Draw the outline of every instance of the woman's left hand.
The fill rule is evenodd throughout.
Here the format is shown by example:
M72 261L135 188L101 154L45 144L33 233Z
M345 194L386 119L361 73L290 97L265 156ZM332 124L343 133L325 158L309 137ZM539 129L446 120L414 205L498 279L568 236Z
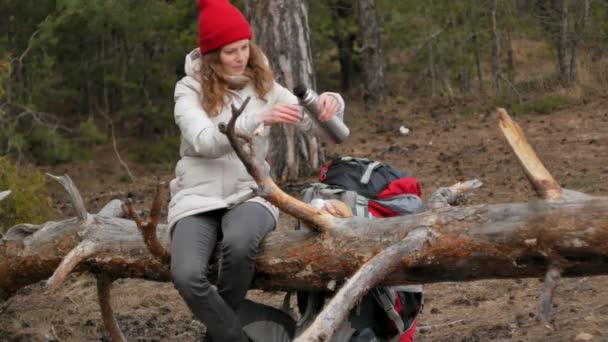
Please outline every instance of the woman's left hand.
M321 113L318 119L322 122L329 120L332 116L336 114L339 105L337 99L332 95L328 93L322 93L319 98L320 108Z

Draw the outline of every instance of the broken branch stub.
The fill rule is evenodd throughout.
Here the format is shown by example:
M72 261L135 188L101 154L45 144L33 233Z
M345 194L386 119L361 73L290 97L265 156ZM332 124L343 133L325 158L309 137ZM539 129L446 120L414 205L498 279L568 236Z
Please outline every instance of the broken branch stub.
M84 202L80 193L78 189L75 185L72 180L68 175L60 176L55 176L51 174L47 173L47 176L61 184L68 194L75 211L76 216L79 220L83 222L87 222L88 217L88 213L84 205Z
M427 203L427 207L432 210L435 210L455 205L459 198L463 196L466 193L482 186L483 184L480 180L475 179L471 180L457 183L450 187L442 187L436 190L431 196Z
M6 198L10 195L11 191L9 190L4 191L0 192L0 201L4 200Z
M497 108L496 111L499 117L499 127L533 187L540 197L547 200L558 200L562 199L562 191L561 187L543 164L527 140L520 126L512 119L504 108Z
M160 219L160 215L167 186L166 182L159 182L155 196L152 205L149 216L144 223L144 221L135 210L133 202L131 198L127 198L124 210L125 210L134 221L138 229L141 234L148 249L152 255L164 263L169 263L170 259L170 254L159 241L157 231L157 226Z

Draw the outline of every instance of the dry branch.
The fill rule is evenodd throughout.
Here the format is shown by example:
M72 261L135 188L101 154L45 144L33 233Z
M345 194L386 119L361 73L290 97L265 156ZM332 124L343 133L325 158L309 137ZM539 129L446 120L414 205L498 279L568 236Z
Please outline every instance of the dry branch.
M455 205L459 198L463 196L466 193L480 187L483 183L476 179L470 181L460 182L450 187L443 187L438 189L433 193L428 201L427 207L434 210L443 208L448 207L451 205Z
M11 191L9 190L4 191L0 192L0 201L4 200L6 198L10 195Z
M153 201L149 217L145 223L135 210L131 198L128 198L124 209L135 222L138 229L142 235L145 243L152 255L158 258L162 262L167 264L170 260L170 256L168 252L159 241L157 237L156 228L160 219L160 214L163 203L163 199L167 186L165 182L160 182L157 187L156 195Z
M404 240L382 251L367 262L348 280L314 321L295 341L300 342L329 341L341 323L347 318L350 311L354 306L370 289L376 285L388 274L398 267L401 260L407 257L415 260L416 254L431 237L428 230L424 228L419 228L409 233Z
M250 137L244 137L235 130L236 121L250 100L249 96L244 102L240 108L232 107L233 116L227 125L220 126L220 130L227 136L233 149L245 166L248 172L256 182L258 186L256 193L275 205L288 214L300 219L309 227L317 230L321 232L325 232L335 226L335 222L334 217L325 212L306 203L299 201L282 191L276 184L270 175L269 169L265 161L265 153L256 153L256 151L266 151L268 141L262 124ZM250 145L248 151L243 147L242 139Z
M588 195L562 188L549 172L540 160L530 145L518 124L513 121L504 108L498 108L497 111L500 119L499 126L502 132L510 146L523 168L525 173L539 196L544 199L550 201L556 201L577 200L582 201L592 199ZM558 257L553 260L553 265L549 267L544 282L539 298L539 312L538 316L547 328L552 329L549 318L553 301L553 297L561 276L561 268L560 266L568 262Z
M127 341L118 324L114 316L111 304L111 298L110 291L113 280L109 275L104 273L97 275L97 289L98 299L102 315L102 319L105 327L109 334L112 342L125 342Z
M100 251L98 245L94 242L87 240L85 240L80 243L66 255L51 277L47 282L48 288L52 291L57 290L63 283L65 279L74 269L78 265L84 260L91 258Z
M55 176L47 173L47 177L48 176L62 185L64 189L68 192L70 199L76 213L76 217L81 221L86 222L88 215L87 211L84 205L84 202L81 195L79 191L69 176L66 175L62 176Z
M543 199L550 200L558 200L562 198L562 192L560 186L542 163L528 142L523 132L518 124L512 120L504 108L499 108L495 111L498 113L500 120L499 126L502 132L516 156L529 180L535 189Z

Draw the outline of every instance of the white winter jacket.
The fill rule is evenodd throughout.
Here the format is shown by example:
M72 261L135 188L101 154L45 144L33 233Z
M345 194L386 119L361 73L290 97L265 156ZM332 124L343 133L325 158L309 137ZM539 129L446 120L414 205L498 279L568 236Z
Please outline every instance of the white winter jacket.
M248 173L230 145L226 136L219 131L218 125L223 122L228 122L231 116L230 102L238 108L249 95L251 99L236 123L237 129L248 134L252 133L256 127L255 114L270 110L276 103L298 104L297 97L276 82L266 97L266 101L259 99L251 82L241 89L229 91L230 103L222 108L218 116L210 117L203 109L200 98L201 86L199 80L200 61L201 57L199 50L195 49L186 56L185 67L186 76L177 82L174 96L175 104L174 115L181 132L180 158L175 169L175 177L170 183L171 200L169 206L168 217L170 232L179 219L196 214L222 208L229 208L251 195L256 184ZM255 197L248 200L259 202L271 211L276 220L278 216L278 209L260 197ZM302 124L304 130L311 130L313 126L310 118L305 115ZM338 99L340 118L344 111L344 102L340 95L331 93Z

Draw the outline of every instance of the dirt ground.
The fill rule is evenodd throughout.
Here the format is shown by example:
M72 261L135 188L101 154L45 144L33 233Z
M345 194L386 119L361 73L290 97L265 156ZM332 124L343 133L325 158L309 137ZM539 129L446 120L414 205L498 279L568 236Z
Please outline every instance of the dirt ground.
M343 155L360 156L382 160L406 170L419 178L426 196L438 187L476 178L485 184L466 200L467 204L533 201L534 195L514 156L498 131L496 117L483 110L463 112L466 100L407 103L393 99L382 111L364 111L359 103L350 103L347 120L352 132L350 142L340 146L327 146L329 156ZM608 277L565 278L558 288L552 316L555 330L549 330L536 321L537 299L541 283L538 279L502 280L430 284L425 286L426 306L419 320L418 341L576 341L608 341ZM515 118L550 171L564 187L596 195L608 195L608 97L604 93L595 99L549 115L519 114ZM94 280L89 274L72 275L56 294L44 294L40 283L21 289L16 295L0 305L0 341L107 341L101 321ZM113 305L118 321L129 341L200 341L204 327L194 319L171 284L136 280L119 280L113 287ZM157 179L171 179L171 168L129 164L138 178L135 183L120 183L122 172L110 148L101 149L95 161L60 166L48 171L71 174L84 196L90 212L94 212L113 197L124 198L128 192L132 192L141 208L148 207ZM282 300L282 293L266 293L255 290L248 295L256 300L279 306ZM56 205L68 216L70 210L62 195L58 195ZM400 125L412 130L406 136L399 133ZM120 149L126 155L128 147Z

